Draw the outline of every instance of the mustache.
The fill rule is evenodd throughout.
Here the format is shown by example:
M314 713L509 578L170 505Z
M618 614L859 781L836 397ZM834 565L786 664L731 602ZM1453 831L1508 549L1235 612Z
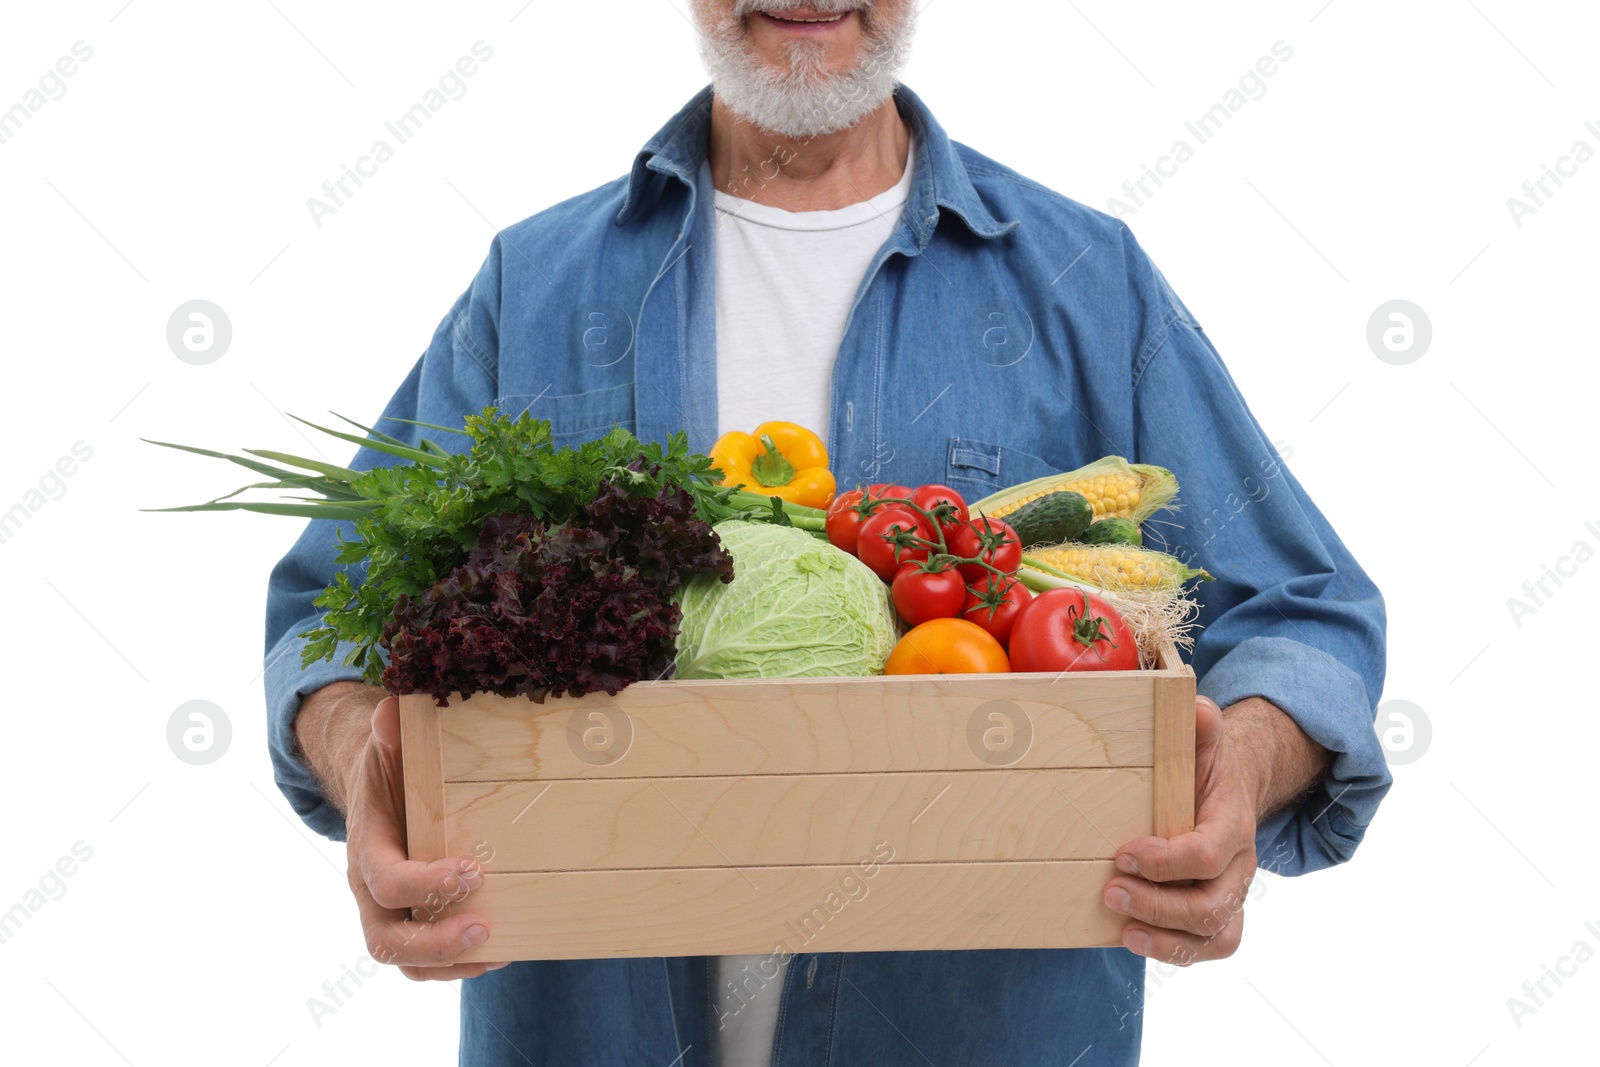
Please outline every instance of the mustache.
M876 5L875 0L734 0L733 17L740 18L756 13L769 13L804 10L814 11L820 14L831 14L850 11L858 11L870 16L874 13Z

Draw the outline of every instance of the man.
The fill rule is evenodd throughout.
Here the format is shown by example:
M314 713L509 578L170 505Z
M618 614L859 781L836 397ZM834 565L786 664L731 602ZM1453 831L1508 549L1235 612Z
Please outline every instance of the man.
M840 481L944 482L972 497L1113 453L1176 468L1183 482L1183 526L1171 529L1171 549L1211 569L1197 648L1197 829L1189 836L1126 843L1103 901L1127 917L1123 949L795 955L779 974L744 959L663 959L455 965L459 953L494 938L471 913L428 924L407 922L407 909L441 897L466 900L482 878L472 856L424 864L406 862L396 706L336 661L301 670L299 634L317 619L312 601L335 570L333 529L314 522L273 574L269 603L267 682L278 783L309 826L348 843L351 885L373 955L416 979L462 979L462 1063L1131 1065L1138 1058L1145 957L1184 964L1231 955L1240 942L1245 894L1258 862L1292 875L1349 859L1390 782L1371 723L1384 672L1384 610L1378 593L1275 454L1201 329L1124 227L950 141L918 98L896 82L916 20L912 0L695 0L694 13L715 90L700 93L639 153L629 175L505 230L386 411L385 431L413 440L412 419L453 425L488 403L550 419L559 443L581 442L621 423L648 441L684 428L700 452L722 431L781 417L824 431ZM355 466L383 462L364 449Z

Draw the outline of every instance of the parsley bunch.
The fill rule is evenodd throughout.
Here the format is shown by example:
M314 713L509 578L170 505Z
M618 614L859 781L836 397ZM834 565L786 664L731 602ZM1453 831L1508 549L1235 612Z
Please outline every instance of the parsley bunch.
M322 624L306 632L302 666L334 658L341 643L353 646L344 663L361 668L367 684L382 684L386 666L378 653L395 633L396 605L440 598L438 587L468 563L489 521L517 515L538 521L542 530L572 523L592 524L591 507L612 487L641 500L666 500L681 491L699 521L709 525L735 517L795 525L821 535L823 513L720 485L720 475L708 457L690 453L685 433L673 433L665 445L642 442L621 427L577 447L555 447L549 422L525 414L513 420L491 407L465 419L464 430L418 422L412 424L471 439L467 451L453 453L424 438L415 448L394 437L347 420L363 437L299 420L322 432L406 462L359 471L283 453L247 449L242 457L163 441L150 443L226 460L271 478L209 502L163 511L215 511L232 510L345 521L354 526L354 540L338 529L338 564L365 572L357 581L343 568L315 603L325 611ZM250 489L290 490L316 495L288 497L286 502L235 499Z

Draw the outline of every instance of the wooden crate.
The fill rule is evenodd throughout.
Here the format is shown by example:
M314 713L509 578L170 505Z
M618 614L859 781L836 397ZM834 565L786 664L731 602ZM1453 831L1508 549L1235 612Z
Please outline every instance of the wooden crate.
M480 696L440 709L425 694L401 699L410 858L482 857L486 883L462 906L488 919L492 940L462 960L547 959L747 953L1116 946L1124 920L1099 901L1118 846L1146 834L1172 836L1193 829L1195 678L1170 648L1157 671L642 683L612 698L600 694L545 703ZM415 914L433 920L457 907L442 903Z

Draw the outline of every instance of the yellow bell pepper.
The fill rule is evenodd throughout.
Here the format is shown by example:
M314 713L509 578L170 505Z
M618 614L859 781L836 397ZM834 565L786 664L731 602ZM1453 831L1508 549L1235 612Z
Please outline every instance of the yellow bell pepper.
M817 434L794 423L773 421L760 424L753 434L735 431L724 434L713 446L709 456L724 475L723 485L743 486L746 491L765 496L776 496L787 502L818 508L826 508L834 497L837 482L829 470L826 446Z

